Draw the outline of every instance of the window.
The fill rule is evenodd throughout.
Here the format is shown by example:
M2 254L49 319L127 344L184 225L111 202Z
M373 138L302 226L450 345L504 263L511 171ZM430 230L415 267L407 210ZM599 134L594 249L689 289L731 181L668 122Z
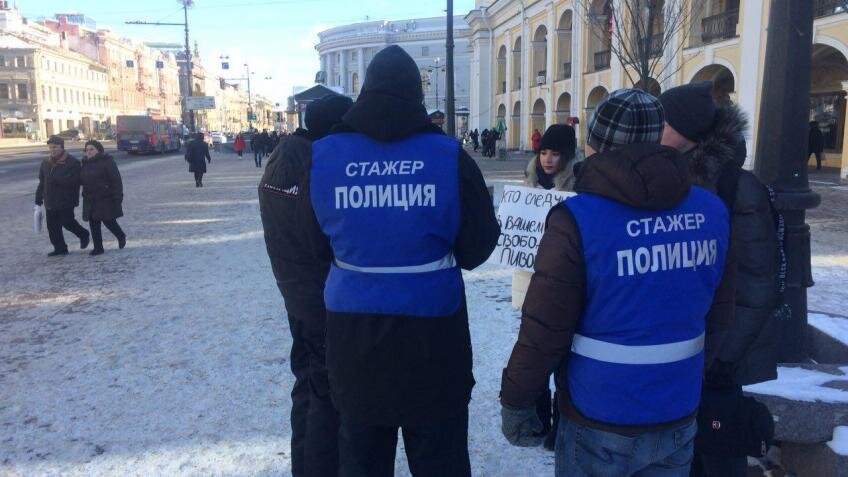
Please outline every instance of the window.
M29 99L28 92L28 85L23 83L21 83L17 85L17 95L18 99Z
M54 100L53 91L53 90L52 86L48 86L48 97L51 102Z
M26 58L23 56L17 56L15 60L15 66L19 68L23 68L26 67Z
M5 67L6 65L6 63L5 56L0 56L0 67Z
M421 55L424 57L428 57L429 55L429 46L423 46L421 49Z
M67 104L68 99L67 90L68 89L63 88L63 103Z
M2 99L6 100L10 99L9 94L9 85L5 83L0 83L0 99Z
M46 88L46 86L42 85L41 88L41 97L44 99L46 99L47 95Z

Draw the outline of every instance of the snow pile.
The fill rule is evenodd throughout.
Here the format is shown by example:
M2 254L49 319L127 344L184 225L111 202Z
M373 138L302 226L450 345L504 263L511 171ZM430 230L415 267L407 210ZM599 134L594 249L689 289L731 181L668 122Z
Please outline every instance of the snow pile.
M839 368L843 374L838 376L818 371L792 367L778 367L778 379L745 387L744 391L757 394L776 396L791 400L813 402L848 403L848 394L845 390L822 386L825 384L837 381L848 382L848 367Z
M826 444L837 454L844 456L848 456L848 426L839 426L834 429L833 435L833 439Z
M808 313L808 323L824 333L848 346L848 319L840 317L836 317L817 313Z

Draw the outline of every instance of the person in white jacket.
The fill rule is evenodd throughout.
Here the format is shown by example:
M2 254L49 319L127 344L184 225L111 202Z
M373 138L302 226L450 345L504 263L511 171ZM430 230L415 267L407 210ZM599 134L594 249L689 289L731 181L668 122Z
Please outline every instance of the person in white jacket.
M525 174L525 186L560 191L572 191L575 183L575 165L579 160L576 154L576 132L570 125L556 124L549 127L541 138L539 152L528 164ZM546 434L545 447L550 450L554 448L558 417L556 402L548 391L542 393L536 401L537 414L543 425L542 433ZM522 309L533 272L515 269L513 273L512 288L512 304L515 309Z

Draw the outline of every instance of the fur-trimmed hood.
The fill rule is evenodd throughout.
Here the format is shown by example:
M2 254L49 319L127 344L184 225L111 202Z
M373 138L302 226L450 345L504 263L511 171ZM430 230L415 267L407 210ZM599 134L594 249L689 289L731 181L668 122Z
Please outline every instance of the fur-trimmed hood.
M695 148L686 153L685 157L689 160L693 183L710 188L714 186L725 164L729 162L734 162L741 167L745 160L745 139L748 127L748 116L735 105L724 105L717 109L712 129L707 135L703 141L699 142Z
M554 189L560 191L573 191L574 186L576 179L574 171L575 164L580 161L575 157L566 162L562 170L553 177ZM537 158L534 156L528 163L525 173L526 178L525 183L530 187L539 187L539 181L537 165Z

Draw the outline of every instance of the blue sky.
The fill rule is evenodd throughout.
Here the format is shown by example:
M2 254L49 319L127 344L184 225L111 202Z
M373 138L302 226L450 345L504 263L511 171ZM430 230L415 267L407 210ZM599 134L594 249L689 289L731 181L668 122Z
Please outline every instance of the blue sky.
M195 0L195 6L188 12L193 41L197 40L205 68L213 74L223 73L226 78L244 76L243 63L248 62L253 73L251 86L253 90L282 103L295 85L311 85L320 62L313 45L317 42L316 33L330 27L369 20L413 18L444 15L446 0ZM97 21L99 27L108 27L122 35L144 41L183 42L182 27L157 27L124 25L125 20L182 21L182 6L177 0L149 0L145 2L129 2L114 0L18 0L22 14L28 17L51 16L55 13L83 13ZM464 14L474 7L474 0L454 0L455 14ZM229 73L220 71L220 55L230 56L231 69Z

